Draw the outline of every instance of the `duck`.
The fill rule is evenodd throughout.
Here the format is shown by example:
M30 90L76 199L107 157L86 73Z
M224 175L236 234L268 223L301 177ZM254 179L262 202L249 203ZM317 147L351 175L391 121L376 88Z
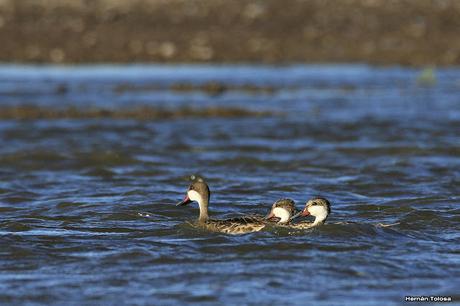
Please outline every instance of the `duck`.
M314 197L307 201L304 209L298 212L297 211L294 200L286 198L278 200L273 204L270 213L266 216L266 220L270 221L277 226L287 227L297 229L307 229L324 224L331 211L330 206L330 202L326 199L322 197ZM315 217L314 222L304 221L293 223L291 222L299 217L305 217L311 215Z
M295 202L291 199L286 198L275 201L272 206L270 211L264 219L270 222L275 223L279 225L286 225L292 220L292 216L296 215L296 211Z
M304 209L299 212L291 216L290 221L291 221L299 217L305 217L310 215L316 218L313 222L303 221L296 223L290 225L290 227L297 229L307 229L315 227L321 225L323 225L326 221L331 212L331 205L329 201L325 198L321 197L313 197L306 202Z
M199 217L196 224L197 226L210 231L236 235L260 231L266 227L268 221L264 218L259 216L244 216L218 220L209 218L208 205L209 207L211 193L209 187L202 177L191 176L192 182L187 189L186 194L183 200L175 205L178 206L184 206L194 202L198 203L199 209Z
M296 209L294 201L290 199L282 199L277 201L273 204L272 209L267 217L267 219L271 221L277 218L280 220L274 225L278 226L287 227L300 230L313 228L325 224L331 212L331 204L326 198L317 196L309 199L305 205L304 209L295 214ZM300 217L306 217L310 215L316 218L313 222L307 221L302 221L295 223L291 222ZM382 223L373 224L372 226L379 227L390 227L401 224L398 222L386 224ZM354 222L347 221L343 222L336 222L331 224L341 225L357 224Z

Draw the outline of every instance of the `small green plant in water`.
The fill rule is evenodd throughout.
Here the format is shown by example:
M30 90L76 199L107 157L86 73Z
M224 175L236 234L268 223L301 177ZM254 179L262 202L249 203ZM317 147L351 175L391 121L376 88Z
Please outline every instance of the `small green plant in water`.
M417 78L417 84L420 86L434 86L436 83L436 79L435 68L431 67L427 67L421 71Z

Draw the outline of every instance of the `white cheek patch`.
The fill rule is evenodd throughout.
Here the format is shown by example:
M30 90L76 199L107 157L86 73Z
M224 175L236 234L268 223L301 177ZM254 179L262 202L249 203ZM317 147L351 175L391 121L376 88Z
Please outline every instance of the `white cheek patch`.
M327 216L327 212L325 208L322 206L314 205L316 206L310 206L308 209L308 210L312 216L314 216L320 220L324 220Z
M195 201L199 203L199 205L202 201L202 198L200 194L194 190L189 190L187 193L189 198L191 201Z
M280 218L280 219L279 223L283 223L287 222L290 218L290 214L286 209L279 207L277 207L273 209L273 213L276 217Z

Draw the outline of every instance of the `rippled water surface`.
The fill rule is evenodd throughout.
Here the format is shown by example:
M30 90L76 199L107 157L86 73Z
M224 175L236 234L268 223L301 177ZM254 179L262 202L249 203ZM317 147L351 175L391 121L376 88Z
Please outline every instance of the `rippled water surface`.
M405 295L446 295L460 300L460 69L442 69L426 79L415 69L346 65L342 66L130 66L44 67L0 66L0 303L17 305L33 302L47 304L139 304L251 304L380 305L403 304ZM241 236L211 233L191 227L188 222L199 216L197 206L177 207L173 204L182 199L188 184L187 177L195 172L206 177L213 193L210 206L212 217L221 218L246 213L265 214L275 199L291 196L300 208L310 196L320 194L331 200L332 210L328 225L300 233L278 228ZM140 116L122 113L164 110L168 115ZM56 109L73 111L64 118L42 115ZM378 227L377 223L399 223L390 227ZM219 114L209 109L228 109Z

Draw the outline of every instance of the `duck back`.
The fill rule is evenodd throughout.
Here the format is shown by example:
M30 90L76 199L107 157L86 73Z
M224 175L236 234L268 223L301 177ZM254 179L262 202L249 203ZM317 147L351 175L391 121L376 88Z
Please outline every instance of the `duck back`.
M202 226L209 230L230 234L243 234L247 233L256 232L262 230L266 225L262 217L254 216L245 216L241 217L237 217L228 219L220 220L209 219L202 224Z

